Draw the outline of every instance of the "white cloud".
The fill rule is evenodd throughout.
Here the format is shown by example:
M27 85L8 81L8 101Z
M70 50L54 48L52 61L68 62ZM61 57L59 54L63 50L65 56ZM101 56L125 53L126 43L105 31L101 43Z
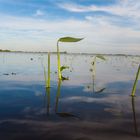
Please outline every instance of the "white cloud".
M55 47L49 47L52 46L56 46L56 40L60 37L64 36L85 37L85 38L82 42L78 43L72 44L72 47L68 47L67 50L66 47L62 47L61 51L66 50L70 52L77 52L112 53L112 52L119 53L126 53L124 52L131 53L139 53L140 51L139 45L140 43L140 31L134 30L132 28L126 27L127 28L111 25L108 20L96 17L92 22L88 20L69 19L67 20L56 20L54 21L37 19L33 18L17 17L12 16L0 15L0 28L2 32L0 34L0 38L3 38L0 44L1 44L2 47L9 48L15 50L18 48L18 50L26 50L43 51L47 50L52 51L50 50L55 51Z
M36 10L35 16L43 16L44 14L44 12L38 9L39 10Z
M140 18L140 1L138 0L119 0L117 4L112 5L108 6L97 6L92 4L92 5L87 6L79 5L72 3L68 3L58 4L58 6L68 11L75 12L89 12L102 11L119 16L126 16L136 18Z

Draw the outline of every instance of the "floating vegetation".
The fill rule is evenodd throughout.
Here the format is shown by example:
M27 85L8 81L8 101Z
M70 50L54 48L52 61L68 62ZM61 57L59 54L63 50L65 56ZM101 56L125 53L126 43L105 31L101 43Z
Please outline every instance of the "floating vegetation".
M3 75L9 75L9 73L3 73Z
M58 69L58 78L61 79L62 79L62 74L61 73L63 69L67 69L69 67L65 66L62 66L61 68L60 57L59 44L59 42L77 42L83 39L84 38L80 38L66 37L62 37L64 38L59 38L57 42L57 55Z
M11 75L16 75L16 73L12 72Z
M2 74L7 76L10 75L16 75L18 73L12 72L10 74L8 73L4 73Z
M136 88L139 76L140 70L140 65L139 65L138 69L134 83L132 91L131 96L135 96Z

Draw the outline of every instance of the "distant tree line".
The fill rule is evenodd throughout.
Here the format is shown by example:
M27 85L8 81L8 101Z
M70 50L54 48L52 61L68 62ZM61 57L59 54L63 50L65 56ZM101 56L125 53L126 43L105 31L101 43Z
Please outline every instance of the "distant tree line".
M0 49L0 52L12 52L9 50L4 50Z

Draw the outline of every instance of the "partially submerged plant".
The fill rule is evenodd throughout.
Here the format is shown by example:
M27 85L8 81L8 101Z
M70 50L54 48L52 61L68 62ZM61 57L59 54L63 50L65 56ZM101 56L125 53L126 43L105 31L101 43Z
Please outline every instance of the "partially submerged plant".
M100 55L96 55L93 60L91 64L92 64L92 68L89 70L92 72L93 84L93 92L99 93L104 91L106 89L104 88L97 91L95 91L95 80L96 66L96 62L97 58L105 61L106 59L104 56Z
M50 53L48 51L48 74L47 87L50 88Z
M93 69L94 70L90 69L93 71L93 76L95 76L96 70L96 59L98 58L105 61L106 60L104 56L100 55L96 55L94 58L93 63L92 61Z
M83 39L84 38L80 38L66 37L62 37L64 38L59 38L57 42L57 54L58 68L58 77L61 81L62 79L62 74L61 73L63 70L69 68L66 66L61 66L60 59L59 45L59 42L77 42Z
M48 51L48 76L46 76L46 69L44 65L44 74L45 84L46 88L50 88L50 53Z
M136 88L139 76L140 72L140 64L138 68L138 69L134 83L131 95L132 96L134 97L135 96Z

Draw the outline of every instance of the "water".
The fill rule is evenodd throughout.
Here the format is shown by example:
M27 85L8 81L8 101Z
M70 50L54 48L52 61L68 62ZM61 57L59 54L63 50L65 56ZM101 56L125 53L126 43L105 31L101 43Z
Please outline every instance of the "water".
M47 54L35 53L0 53L0 98L0 138L5 140L22 139L51 139L49 140L56 139L81 140L106 139L111 138L119 140L127 138L131 140L139 139L140 131L139 129L140 125L140 82L138 82L135 99L130 96L137 69L140 61L140 57L136 56L105 56L106 61L97 58L96 65L96 74L93 78L92 64L95 55L87 55L61 54L61 64L71 67L62 74L70 79L59 83L57 76L57 58L55 54L51 54L51 89L45 89L44 72L44 66L47 67Z

